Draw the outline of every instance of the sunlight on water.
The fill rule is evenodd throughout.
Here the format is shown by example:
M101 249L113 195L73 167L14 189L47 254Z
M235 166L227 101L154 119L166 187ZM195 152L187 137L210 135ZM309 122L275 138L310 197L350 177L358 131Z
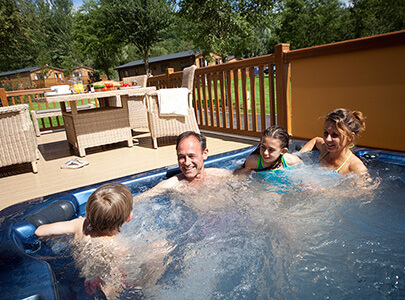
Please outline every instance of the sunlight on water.
M404 169L385 165L373 166L369 181L361 182L358 176L334 174L311 163L306 163L288 170L238 175L216 184L200 184L181 191L174 191L135 203L133 220L123 226L120 235L115 238L112 248L95 246L75 255L76 263L81 266L81 276L88 280L100 272L99 268L103 263L93 257L102 257L104 261L103 281L110 283L116 295L120 294L121 298L172 299L358 299L405 298L404 270L405 252L405 200ZM114 253L110 259L106 252Z

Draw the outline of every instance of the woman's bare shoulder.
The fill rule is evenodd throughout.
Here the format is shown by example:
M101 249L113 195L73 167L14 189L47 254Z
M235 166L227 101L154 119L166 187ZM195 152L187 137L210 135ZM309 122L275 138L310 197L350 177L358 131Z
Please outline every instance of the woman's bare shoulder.
M366 174L368 171L367 167L364 164L357 156L353 155L349 165L349 171L358 174Z

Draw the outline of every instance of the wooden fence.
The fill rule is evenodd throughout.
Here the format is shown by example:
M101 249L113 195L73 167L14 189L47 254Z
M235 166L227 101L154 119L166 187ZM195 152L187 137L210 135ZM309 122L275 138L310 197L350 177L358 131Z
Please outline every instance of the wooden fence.
M266 127L276 124L280 124L287 128L287 118L283 114L287 113L288 104L285 98L288 94L288 66L283 61L283 52L286 46L285 44L276 45L276 53L249 59L196 69L195 78L195 88L193 92L194 105L196 116L200 129L258 137ZM148 78L148 85L153 85L159 88L180 87L182 78L182 72L173 72L170 68L165 74ZM276 91L281 97L276 98ZM279 112L276 115L276 106Z
M44 96L44 93L52 90L49 88L37 89L23 90L11 91L7 91L6 92L4 88L0 88L0 97L2 106L6 106L20 104L27 104L30 110L42 110L47 109L60 108L60 103L54 103L50 104L46 103L39 103L35 101L35 98L39 98ZM63 118L61 116L57 117L49 117L38 120L39 123L40 131L46 131L64 128ZM90 99L84 100L76 101L77 105L84 104L92 104L96 107L100 106L97 99L88 98ZM32 120L36 122L37 120Z
M405 136L403 116L405 109L405 55L405 30L386 34L314 47L290 51L288 43L276 45L274 54L197 69L195 75L195 87L193 94L195 114L201 129L258 137L266 127L276 124L285 128L295 138L306 139L322 134L323 116L335 108L343 107L354 110L361 110L367 117L367 130L358 145L395 150L405 151ZM0 95L3 106L26 102L30 104L30 109L43 109L32 104L32 98L41 95L45 90L34 90L7 92L0 88ZM166 73L148 78L148 85L163 88L181 86L182 72L175 72L169 69ZM43 129L54 129L53 124L48 128L42 123ZM62 126L59 121L56 127Z
M357 140L357 145L361 146L401 151L405 151L405 124L403 116L405 109L405 30L395 32L291 51L288 44L276 45L274 54L213 66L197 69L195 78L194 105L197 120L201 129L253 136L260 136L263 129L270 125L276 124L285 128L293 138L306 139L322 135L324 117L332 110L342 107L352 110L361 110L366 117L367 130ZM159 88L178 86L181 81L181 72L169 73L154 77L148 84L155 85ZM268 75L263 73L269 70Z
M396 32L314 47L289 51L284 54L291 67L291 103L292 117L291 129L293 137L303 139L322 135L324 118L330 111L341 107L362 112L366 117L366 131L356 138L356 144L360 146L401 151L405 151L405 123L404 119L405 101L405 30Z

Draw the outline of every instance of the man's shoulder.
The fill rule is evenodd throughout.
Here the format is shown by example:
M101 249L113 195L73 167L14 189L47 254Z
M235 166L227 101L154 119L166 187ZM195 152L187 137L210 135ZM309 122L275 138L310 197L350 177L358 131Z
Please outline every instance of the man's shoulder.
M183 175L181 174L177 174L159 183L156 187L160 189L169 189L175 187L182 179Z

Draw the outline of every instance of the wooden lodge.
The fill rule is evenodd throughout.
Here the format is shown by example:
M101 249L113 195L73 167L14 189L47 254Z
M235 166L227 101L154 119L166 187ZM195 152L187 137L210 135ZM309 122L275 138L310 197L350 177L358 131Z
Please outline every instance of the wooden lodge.
M17 90L25 89L46 88L55 85L60 84L64 84L65 80L64 74L64 70L59 68L46 65L42 68L37 66L33 67L26 68L5 72L0 74L0 81L4 87L5 86L9 85L11 89L19 89Z
M72 70L68 80L77 81L82 81L84 85L91 82L91 78L90 78L94 71L94 69L93 68L81 65L81 66L74 67L73 70Z
M149 58L149 67L153 75L158 75L165 74L166 70L170 68L174 69L174 71L181 71L185 68L192 65L196 65L198 68L221 64L222 60L220 56L214 54L210 54L211 58L210 60L205 59L201 51L190 50L187 51L161 56ZM116 67L115 70L117 70L119 74L120 80L125 77L140 75L145 74L145 66L143 60L136 60L120 66Z
M65 84L69 84L69 81L75 82L76 81L81 81L86 84L89 83L91 73L94 72L93 68L85 66L77 66L70 72L70 76L66 77L65 74L66 70L48 65L43 66L45 67L38 67L38 66L26 68L5 72L0 74L0 82L2 86L7 87L8 90L14 90L35 89L48 88L51 86Z

